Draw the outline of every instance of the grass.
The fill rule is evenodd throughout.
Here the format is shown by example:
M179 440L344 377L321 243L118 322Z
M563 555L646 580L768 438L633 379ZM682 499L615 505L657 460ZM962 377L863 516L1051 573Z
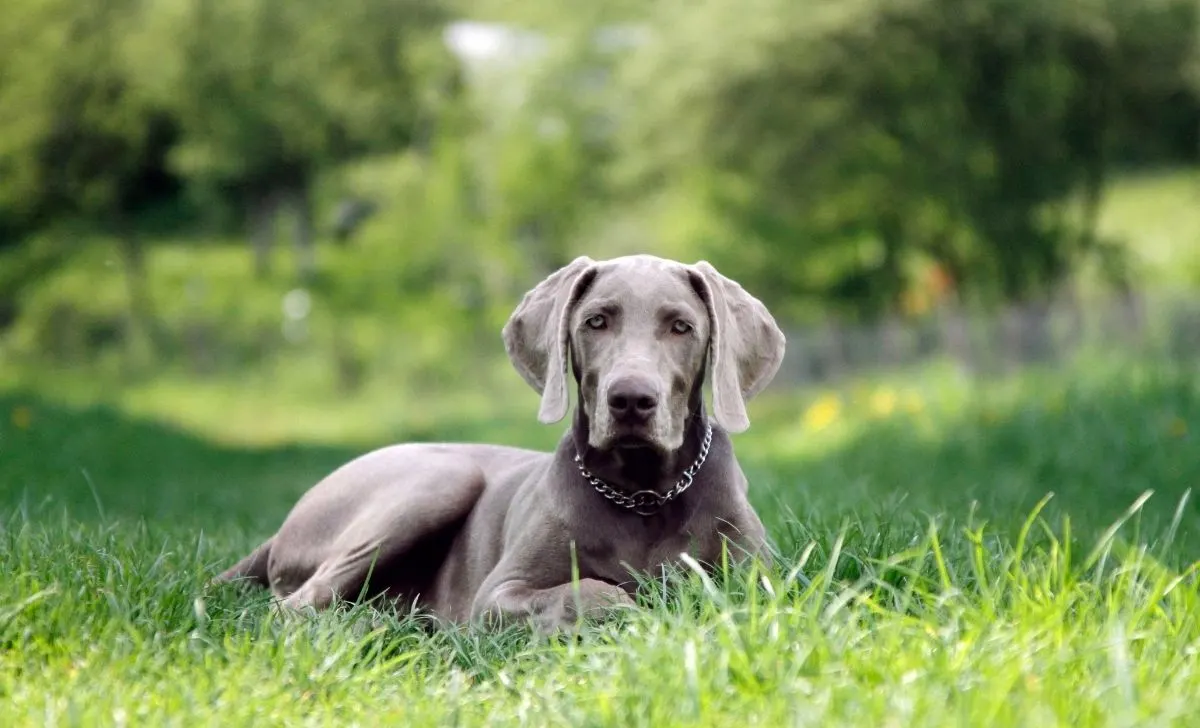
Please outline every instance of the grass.
M1195 286L1200 283L1200 211L1200 172L1185 169L1173 172L1131 175L1116 180L1107 194L1097 230L1103 236L1126 241L1133 258L1135 275L1144 284L1182 286Z
M468 439L549 448L561 429L535 425L536 400L500 358L485 372L458 349L474 332L417 325L462 307L452 295L406 310L390 270L425 270L418 250L411 266L382 265L353 251L322 250L331 277L372 283L319 289L310 341L256 360L256 345L279 334L279 300L292 286L287 270L255 282L242 244L162 240L149 252L150 293L171 326L220 321L245 348L204 375L182 367L129 378L119 358L63 367L0 356L0 725L673 725L1190 725L1200 693L1200 595L1193 567L1200 561L1200 511L1189 491L1200 482L1200 379L1195 364L1100 361L979 384L939 367L825 392L773 391L751 404L754 427L736 440L758 509L781 555L773 571L702 576L687 569L647 587L642 610L613 625L587 627L575 641L548 641L523 632L434 631L411 617L356 607L307 621L281 618L260 595L206 586L207 579L271 533L303 490L331 469L371 446L407 439ZM1101 232L1128 239L1145 285L1196 283L1195 172L1120 180L1106 202ZM78 320L65 331L103 331L123 314L123 281L107 241L98 242L28 296L47 317L65 301ZM335 362L348 349L373 373L352 395L338 389ZM386 213L367 227L359 250L397 249ZM445 366L454 359L470 362L471 376ZM16 342L36 332L18 325ZM490 331L479 348L498 345Z
M356 405L379 416L375 430L331 445L240 443L209 436L220 427L184 427L145 417L117 399L94 407L48 390L8 389L0 403L0 725L658 725L1188 725L1200 695L1200 594L1193 568L1200 555L1200 510L1187 495L1199 481L1200 387L1194 366L1109 364L975 385L933 370L926 378L873 383L841 392L778 392L753 403L754 427L737 441L757 506L782 556L773 571L700 575L684 568L671 579L648 584L641 610L612 625L585 627L578 640L542 640L518 628L495 634L466 630L435 631L405 615L355 608L309 620L283 619L257 595L204 586L206 579L269 533L312 480L372 443L408 437L481 439L545 446L558 429L538 427L527 392L514 414L501 415L498 404L456 417L385 418L389 404ZM202 410L181 420L216 417Z

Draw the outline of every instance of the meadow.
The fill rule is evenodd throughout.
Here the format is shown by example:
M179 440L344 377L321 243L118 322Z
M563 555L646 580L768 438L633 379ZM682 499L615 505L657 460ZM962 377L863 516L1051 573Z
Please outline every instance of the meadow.
M7 725L700 725L1181 725L1191 723L1200 689L1200 598L1193 566L1200 555L1200 516L1189 489L1200 481L1200 389L1194 365L1158 361L1090 362L1057 372L1033 372L979 383L944 369L817 392L779 388L753 403L754 427L737 441L757 506L781 556L767 573L730 571L710 577L684 570L647 583L640 610L606 626L587 625L575 640L545 640L524 631L435 630L411 615L358 607L308 620L282 619L259 594L204 585L211 575L270 533L299 494L326 471L370 445L370 438L341 444L236 445L110 405L79 406L26 388L0 395L0 723ZM515 404L491 401L470 418L423 418L417 430L380 421L375 443L404 438L486 439L541 447L553 442L560 430L535 424L527 392Z
M347 5L261 0L78 3L67 0L7 0L0 30L0 110L0 164L0 726L439 726L1156 726L1200 724L1200 513L1192 490L1200 480L1200 10L1196 0L1108 3L784 0L576 4L479 0L356 0ZM638 608L567 638L437 627L418 614L361 605L310 616L278 613L266 594L209 581L275 530L299 496L334 468L368 449L400 441L467 440L550 448L564 427L537 425L537 398L506 360L499 333L522 292L578 254L603 259L635 251L712 264L768 304L790 338L782 375L750 406L752 428L734 442L776 555L770 567L647 574Z
M355 299L355 281L385 286L361 266L364 254L386 262L396 213L386 211L366 227L354 250L324 249L326 278L310 320L310 340L262 359L229 359L202 373L180 363L131 375L122 357L103 356L87 364L47 356L35 337L39 311L118 316L125 284L106 240L84 240L82 252L27 294L29 308L0 355L0 725L675 725L1186 725L1200 696L1200 597L1194 568L1200 556L1200 513L1190 490L1200 482L1200 379L1195 361L1092 347L1066 366L973 376L946 363L802 390L783 378L751 404L752 429L735 440L756 504L780 556L767 573L729 572L709 578L687 570L647 583L640 610L611 625L586 625L576 640L544 640L524 631L436 630L410 615L357 607L307 620L281 618L262 594L206 585L209 578L271 533L300 494L329 470L373 446L404 440L480 440L549 448L562 430L536 424L536 399L499 355L451 367L464 332L427 323L458 305L445 299L408 311L400 297ZM201 246L163 236L148 251L149 288L165 320L179 324L198 318L251 342L264 326L278 326L279 299L293 286L286 274L256 281L236 240ZM1128 240L1141 287L1173 289L1196 282L1194 177L1183 173L1124 180L1108 200L1101 232ZM371 373L350 393L337 384L339 331L349 331ZM495 355L499 338L488 328L475 348ZM207 296L190 295L198 278Z

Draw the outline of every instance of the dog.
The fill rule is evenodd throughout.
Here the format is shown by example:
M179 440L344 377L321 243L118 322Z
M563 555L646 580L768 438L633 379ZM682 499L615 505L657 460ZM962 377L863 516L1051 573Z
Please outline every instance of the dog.
M573 629L582 619L601 618L612 609L633 606L637 576L679 562L682 553L711 568L726 554L770 561L764 527L747 498L748 483L734 455L730 434L749 428L746 402L772 381L784 356L785 337L764 304L705 261L690 265L647 255L633 255L600 262L579 256L527 292L501 331L506 352L518 372L541 397L538 420L551 425L567 416L571 380L578 394L573 421L552 453L488 444L411 443L388 446L363 455L333 471L300 498L275 534L216 580L252 582L267 588L287 607L321 609L364 596L407 602L451 623L528 621L543 632ZM707 414L703 392L706 378L711 385L712 417Z

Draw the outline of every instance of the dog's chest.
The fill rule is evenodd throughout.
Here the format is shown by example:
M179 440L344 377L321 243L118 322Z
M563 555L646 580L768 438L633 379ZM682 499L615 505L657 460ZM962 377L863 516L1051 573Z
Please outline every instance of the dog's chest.
M706 561L712 558L712 543L714 539L703 533L698 534L689 529L672 528L649 521L633 524L610 532L606 545L612 557L611 561L631 570L646 573L658 572L664 564L679 564L681 554L686 553L697 560Z

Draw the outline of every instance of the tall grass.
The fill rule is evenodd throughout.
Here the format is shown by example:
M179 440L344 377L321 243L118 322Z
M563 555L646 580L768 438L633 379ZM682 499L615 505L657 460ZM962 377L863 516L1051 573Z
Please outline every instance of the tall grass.
M1200 688L1195 652L1200 642L1200 615L1194 565L1173 569L1166 539L1158 551L1118 543L1123 526L1142 500L1084 553L1077 553L1037 513L1031 512L1016 543L994 537L983 524L947 530L933 522L906 550L858 557L850 568L843 531L826 554L813 542L778 569L710 574L684 568L646 584L641 609L604 626L586 626L577 639L543 639L517 627L501 633L432 629L415 615L360 606L314 618L287 618L259 597L202 586L230 544L166 527L79 526L68 522L38 526L17 514L3 535L6 581L0 609L0 716L6 725L240 725L245 724L458 725L1142 725L1187 724ZM1189 503L1181 499L1175 529Z
M362 605L307 618L283 615L260 593L208 586L208 579L275 528L300 492L367 444L266 446L209 439L219 419L195 431L140 418L132 405L80 408L25 391L0 397L0 725L767 725L1069 725L1073 726L1190 725L1200 696L1200 592L1196 576L1200 516L1190 490L1200 479L1194 436L1200 429L1200 388L1193 366L1092 364L1084 369L1038 373L981 384L931 370L924 377L874 381L841 392L781 392L754 402L754 427L736 443L777 554L771 566L702 573L685 560L669 573L646 576L638 607L603 625L584 624L573 639L546 639L517 626L499 633L436 628L418 613ZM477 439L545 447L558 430L535 426L531 410L375 422L372 439Z

